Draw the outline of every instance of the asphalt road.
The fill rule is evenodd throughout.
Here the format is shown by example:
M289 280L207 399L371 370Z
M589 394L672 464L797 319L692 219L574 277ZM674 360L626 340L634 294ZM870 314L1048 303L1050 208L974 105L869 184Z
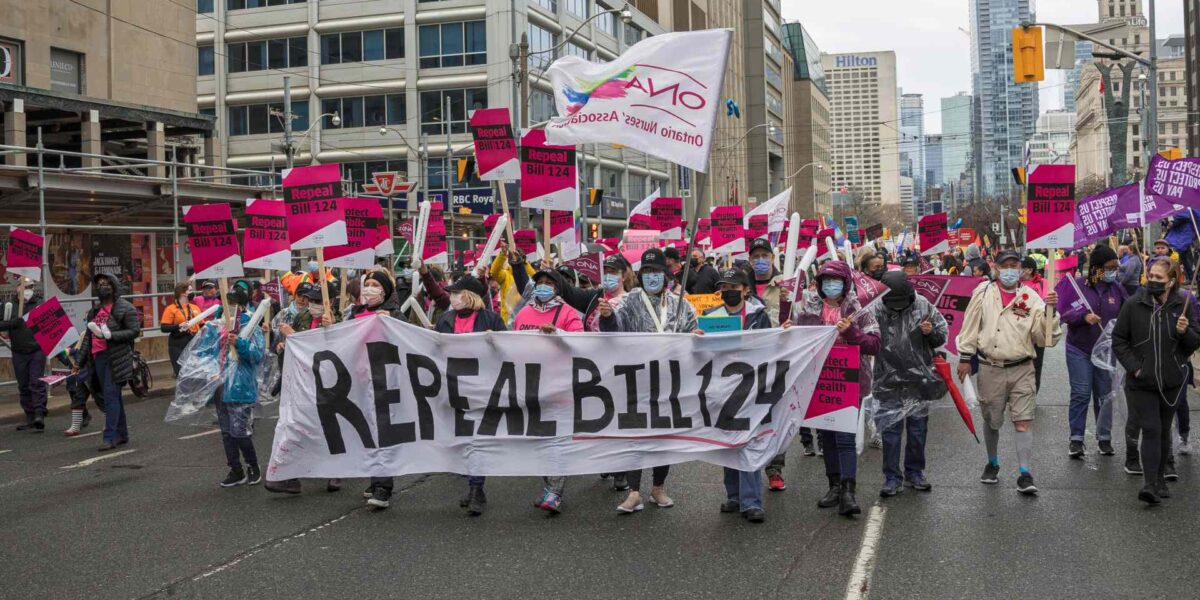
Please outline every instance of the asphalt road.
M874 563L866 572L869 598L1195 598L1193 559L1199 546L1198 458L1180 457L1173 497L1157 508L1146 508L1134 498L1141 480L1122 473L1123 441L1116 457L1099 457L1090 438L1086 461L1066 458L1066 373L1061 348L1048 353L1035 434L1035 476L1041 492L1035 499L1017 495L1011 427L1001 434L1002 485L986 487L977 482L985 457L949 406L933 411L927 473L935 489L879 501L880 451L867 449L860 463L860 518L850 520L814 506L825 485L820 459L789 452L788 491L766 494L767 523L756 526L716 510L723 497L720 468L696 463L673 467L667 487L677 506L620 517L613 510L622 497L595 477L571 477L562 516L550 518L530 505L541 484L536 478L491 478L487 515L468 518L456 503L465 486L460 476L440 475L401 478L389 511L366 511L357 479L335 494L312 482L301 496L268 495L260 486L221 490L216 484L225 473L218 435L181 438L210 430L162 424L166 398L129 406L132 441L120 456L96 453L100 435L70 439L59 436L66 417L51 419L51 433L36 435L0 430L0 598L549 598L844 598L858 560L872 505L879 520ZM255 436L265 465L273 425L265 422Z

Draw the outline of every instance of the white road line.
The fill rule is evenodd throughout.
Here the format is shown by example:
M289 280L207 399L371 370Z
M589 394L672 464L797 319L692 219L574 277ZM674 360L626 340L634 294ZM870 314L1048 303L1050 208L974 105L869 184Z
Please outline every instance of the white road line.
M860 549L845 594L845 600L866 600L869 595L870 580L874 569L877 550L882 534L886 508L877 504L871 508Z
M209 430L198 433L180 437L176 439L182 440L186 440L196 438L213 434L220 433L220 429L212 429L214 430Z
M60 467L60 469L67 470L85 467L89 466L97 462L136 452L136 449L129 449L99 456L81 461L72 465Z
M92 436L99 435L103 433L102 429L101 431L97 431L85 434L81 434L73 437L77 439L82 438L84 438Z
M8 453L13 451L11 449L8 449L4 450L0 450L0 454L3 454Z

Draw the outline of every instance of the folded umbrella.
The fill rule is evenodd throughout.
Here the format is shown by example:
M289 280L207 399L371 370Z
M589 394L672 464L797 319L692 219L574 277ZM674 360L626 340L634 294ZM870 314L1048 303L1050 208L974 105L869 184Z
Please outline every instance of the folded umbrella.
M951 397L954 402L959 414L967 428L973 435L978 443L980 442L975 428L970 410L954 379L949 363L942 356L935 356L933 360L935 369L938 374L946 384Z

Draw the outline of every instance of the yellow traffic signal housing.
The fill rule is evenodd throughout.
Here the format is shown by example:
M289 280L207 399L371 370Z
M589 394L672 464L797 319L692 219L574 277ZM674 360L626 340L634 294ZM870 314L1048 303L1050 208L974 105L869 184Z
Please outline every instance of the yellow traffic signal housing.
M1018 208L1018 219L1021 224L1026 224L1027 218L1026 208Z
M1039 27L1017 27L1012 29L1012 40L1014 79L1016 83L1039 82L1045 80L1045 74L1043 48L1043 29Z
M1176 160L1180 159L1184 157L1181 149L1177 147L1169 147L1157 153L1162 157L1169 160Z

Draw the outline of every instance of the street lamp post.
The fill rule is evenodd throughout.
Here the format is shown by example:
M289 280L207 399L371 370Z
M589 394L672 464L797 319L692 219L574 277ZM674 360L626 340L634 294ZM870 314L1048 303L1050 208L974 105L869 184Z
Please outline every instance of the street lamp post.
M721 163L714 173L721 173L725 171L730 155L724 152L735 148L747 139L750 133L757 129L766 127L770 136L774 137L778 129L773 123L762 123L748 128L739 138L732 142L715 150L723 153Z
M784 178L785 186L787 181L799 175L806 168L815 166L817 170L824 170L825 165L819 161L813 161L798 168L796 171ZM817 218L818 211L817 196L814 189L813 196L813 201L814 219Z
M283 149L285 153L286 165L288 169L293 168L295 151L298 143L293 137L292 120L297 117L292 111L290 83L290 76L285 76L283 80L284 94L284 107L282 113L273 112L273 116L281 119L284 127L284 136ZM340 127L341 121L339 114L335 112L321 114L314 120L300 137L300 141L304 140L324 117L330 116L333 127Z

